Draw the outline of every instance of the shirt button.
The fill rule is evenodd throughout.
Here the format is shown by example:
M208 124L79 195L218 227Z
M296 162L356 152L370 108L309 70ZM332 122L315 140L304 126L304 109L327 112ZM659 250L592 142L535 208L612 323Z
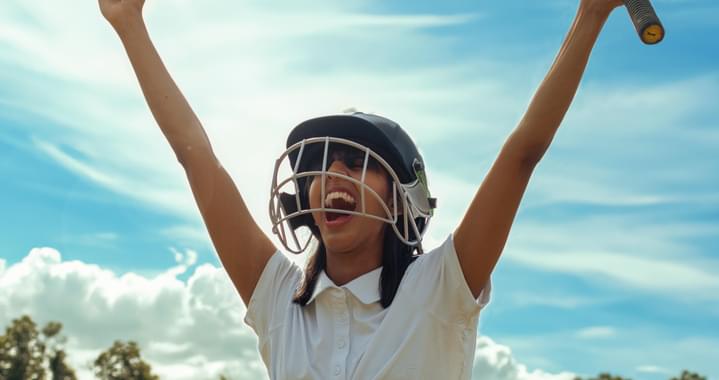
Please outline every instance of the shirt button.
M341 369L339 365L338 365L334 367L336 368L335 369L334 374L335 376L339 376L340 374Z
M338 343L338 348L340 348L340 349L345 347L345 343L346 344L344 339L340 339L340 341Z

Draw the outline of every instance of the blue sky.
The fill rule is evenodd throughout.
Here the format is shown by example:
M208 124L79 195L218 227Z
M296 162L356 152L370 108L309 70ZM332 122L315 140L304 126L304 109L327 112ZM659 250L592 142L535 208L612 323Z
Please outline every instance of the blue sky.
M603 29L574 102L550 148L532 178L495 274L492 304L482 313L479 329L490 354L477 360L475 377L480 379L482 363L502 369L501 355L511 358L509 378L538 378L568 372L589 376L607 370L637 379L665 379L687 368L719 380L719 238L719 109L719 42L712 38L719 29L719 5L709 0L654 0L668 34L661 44L647 47L640 42L624 9L616 9ZM307 118L353 107L395 118L415 138L427 161L430 186L440 207L427 235L428 246L436 246L454 229L508 134L515 127L558 50L575 13L578 1L512 2L460 1L269 1L239 2L149 2L144 12L151 35L172 74L199 115L220 158L236 182L257 221L269 236L268 191L274 162L291 127ZM38 290L13 293L13 303L0 304L1 324L26 311L40 320L63 319L77 351L90 355L112 337L106 332L82 333L84 316L45 308L47 288L17 281L56 281L59 273L76 273L90 290L94 280L120 287L137 283L157 285L157 295L184 289L191 294L229 294L196 285L208 278L227 287L222 272L211 272L219 265L181 169L153 121L117 37L99 14L95 2L71 5L48 1L24 2L12 0L0 4L0 206L0 283L10 293L13 284ZM244 329L238 333L247 350L246 363L220 355L197 340L191 349L152 329L144 319L115 328L141 341L164 375L179 369L172 361L195 363L181 352L204 358L206 374L224 368L240 377L259 370L252 339ZM163 321L167 298L152 297L132 307L154 313L150 320ZM224 313L216 310L193 315L195 325L211 329ZM48 271L47 277L27 277L27 267ZM242 329L235 307L231 319Z

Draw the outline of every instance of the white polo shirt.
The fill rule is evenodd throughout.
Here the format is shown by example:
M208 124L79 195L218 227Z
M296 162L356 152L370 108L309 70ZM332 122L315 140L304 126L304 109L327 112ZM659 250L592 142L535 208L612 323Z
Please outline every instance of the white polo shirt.
M381 268L369 272L340 287L336 286L322 271L310 301L304 308L292 302L292 296L302 277L303 270L279 251L274 254L265 267L249 303L245 321L258 335L258 349L272 379L470 379L475 348L479 312L489 302L491 285L489 280L478 298L474 299L462 273L450 233L442 245L418 257L407 269L392 304L385 310L380 304L379 283Z

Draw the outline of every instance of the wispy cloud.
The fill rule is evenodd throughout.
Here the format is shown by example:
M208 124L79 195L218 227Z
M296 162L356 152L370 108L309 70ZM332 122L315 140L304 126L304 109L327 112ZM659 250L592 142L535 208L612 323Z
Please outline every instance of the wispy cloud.
M545 306L563 309L575 309L605 302L604 300L599 300L595 297L580 296L565 294L557 294L545 293L541 294L526 292L516 292L507 295L515 307L525 308L523 307Z
M81 245L106 248L117 243L120 238L119 234L112 232L96 232L94 233L88 233L76 235L62 235L60 239L60 243L71 243Z
M248 2L226 9L218 19L215 7L181 3L161 11L155 6L147 5L148 24L168 64L205 123L219 156L238 183L258 219L267 220L265 184L269 183L272 161L281 150L283 138L291 126L306 117L338 111L349 106L382 111L407 102L406 97L422 95L421 84L432 77L420 68L396 76L385 74L372 78L359 72L351 76L329 73L319 78L297 59L323 62L321 57L310 55L320 50L331 56L346 57L350 47L357 52L377 43L366 39L366 35L381 30L387 35L380 50L387 54L401 38L403 47L417 52L427 38L415 30L466 23L479 15L382 15L365 12L353 3L328 3L320 13L311 7L302 12L292 8L268 9L261 2ZM41 115L55 124L36 131L35 145L38 150L80 176L112 191L138 200L151 207L175 213L186 219L196 220L197 212L182 173L142 101L139 90L118 41L93 4L87 4L71 11L60 9L50 11L44 4L5 4L6 16L33 15L34 22L23 21L21 17L8 20L16 27L0 36L0 42L17 52L4 58L4 64L12 69L24 68L25 76L3 78L15 99L27 99L8 107L22 107L32 115ZM303 40L307 34L328 33L333 30L342 34L347 46L320 48L314 39ZM193 45L193 58L189 58L187 49L177 44L177 39ZM214 21L208 25L197 24L203 14ZM393 94L377 91L385 87L398 89ZM264 165L246 165L247 156ZM41 99L44 106L26 108ZM77 44L77 34L86 37L81 44ZM257 149L259 141L269 148Z
M707 260L689 260L641 257L630 251L623 252L615 251L594 251L578 246L572 249L545 251L541 249L531 248L513 249L508 259L538 269L563 273L593 279L599 283L605 284L605 290L627 286L635 290L664 294L678 299L709 300L716 301L719 294L719 281L708 268L718 264Z
M103 187L120 195L136 199L153 208L175 213L181 213L188 218L198 215L186 189L159 183L155 180L142 176L133 176L131 172L122 173L108 170L109 163L102 160L84 160L72 156L53 144L35 139L35 145L39 152L44 153L53 159L61 166L83 178Z
M577 331L576 336L581 339L602 339L614 337L617 333L615 328L610 326L591 326Z
M672 374L672 371L667 370L667 369L660 366L654 365L641 365L636 368L637 372L648 373L654 373L663 374L667 375Z
M159 233L163 236L171 240L184 244L200 245L204 247L208 247L212 245L206 228L203 224L198 226L192 225L175 225L162 229Z

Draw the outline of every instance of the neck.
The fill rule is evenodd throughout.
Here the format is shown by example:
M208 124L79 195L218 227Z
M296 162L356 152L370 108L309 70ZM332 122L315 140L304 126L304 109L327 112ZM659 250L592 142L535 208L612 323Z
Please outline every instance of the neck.
M353 280L358 277L382 266L383 240L382 233L378 238L360 245L348 251L338 252L334 252L326 247L326 266L325 270L327 275L336 285L341 286Z

